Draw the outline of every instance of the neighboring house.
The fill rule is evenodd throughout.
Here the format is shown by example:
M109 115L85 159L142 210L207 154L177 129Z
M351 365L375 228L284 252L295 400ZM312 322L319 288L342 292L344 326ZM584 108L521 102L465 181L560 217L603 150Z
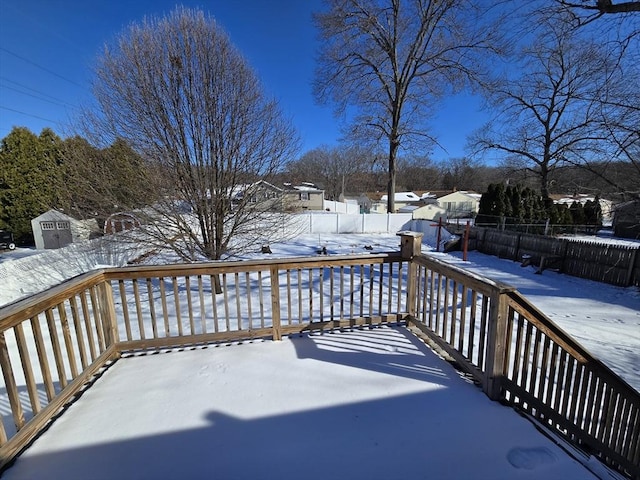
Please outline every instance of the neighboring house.
M421 198L413 192L396 192L394 195L394 199L395 213L399 212L400 209L409 205L417 205L421 200ZM380 202L385 205L385 212L380 213L386 213L386 207L388 199L388 195L381 195Z
M286 209L290 211L324 210L324 190L317 188L314 184L305 182L299 185L285 184L284 195L284 204Z
M32 229L35 241L36 249L55 249L63 247L75 242L91 238L99 231L96 219L82 220L77 220L57 210L52 209L31 220Z
M282 201L285 191L281 188L263 180L261 180L252 184L237 186L237 192L234 196L235 201L245 200L250 204L260 204L264 206L265 201L273 205L269 206L275 210L282 210Z
M577 194L573 195L561 194L552 194L548 196L557 204L565 204L569 207L575 202L579 203L583 206L588 202L593 202L596 200L595 196L587 194ZM602 215L603 225L611 225L613 217L613 202L605 199L598 199Z
M403 208L412 208L413 219L432 220L437 222L441 218L443 222L447 222L447 213L445 209L437 205L433 204L428 204L420 206L409 206ZM404 213L402 208L398 213Z
M475 217L479 209L479 202L482 194L470 191L455 191L453 192L442 196L438 196L437 200L437 204L446 211L448 218L470 218Z
M640 239L640 200L633 200L616 205L614 210L613 221L613 225L614 235L618 237L637 239Z
M238 188L238 192L233 197L238 201L244 199L251 204L260 204L262 209L272 209L276 211L289 211L320 210L324 210L324 190L319 189L312 184L308 183L304 183L300 185L284 184L284 188L279 187L268 182L262 180L252 184L243 186Z

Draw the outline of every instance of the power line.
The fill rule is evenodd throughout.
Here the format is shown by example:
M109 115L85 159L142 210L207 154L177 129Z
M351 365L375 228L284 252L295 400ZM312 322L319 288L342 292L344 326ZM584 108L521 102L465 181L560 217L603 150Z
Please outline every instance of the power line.
M48 73L68 82L81 88L86 88L78 83L42 66L30 60L3 47L0 47L0 51L1 50L34 66Z
M58 125L62 125L60 122L42 117L24 112L19 110L14 109L0 105L0 109L2 109L10 111L38 119L46 121L51 122Z
M10 79L4 76L0 75L0 83L4 81L17 86L25 90L28 90L44 97L47 97L52 100L57 101L61 103L73 106L64 100L53 96L46 93L42 91L29 87L28 86ZM5 86L6 89L11 87Z
M55 101L44 98L42 96L36 95L26 92L24 92L18 89L5 85L4 86L0 86L2 88L8 89L20 93L20 94L29 96L45 102L51 103L51 104L63 107L67 106L75 108L73 105L65 103L60 103L59 101Z

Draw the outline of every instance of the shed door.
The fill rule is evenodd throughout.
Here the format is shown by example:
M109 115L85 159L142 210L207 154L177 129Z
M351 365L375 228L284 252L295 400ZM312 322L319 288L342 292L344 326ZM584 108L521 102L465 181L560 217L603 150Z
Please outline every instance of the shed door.
M66 221L42 221L40 224L42 232L44 247L46 249L55 249L60 248L72 243L72 239L70 226L70 222Z

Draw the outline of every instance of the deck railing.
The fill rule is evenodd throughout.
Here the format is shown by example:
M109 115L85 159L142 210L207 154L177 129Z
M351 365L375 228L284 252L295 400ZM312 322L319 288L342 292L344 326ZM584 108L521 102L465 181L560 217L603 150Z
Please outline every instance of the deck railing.
M513 289L420 254L421 234L402 233L401 253L342 256L105 269L77 277L57 287L0 309L0 361L5 387L0 393L0 468L6 465L101 371L124 353L269 336L276 340L286 335L309 331L404 321L417 333L449 356L476 380L491 399L503 401L521 409L630 477L640 476L640 395L568 336Z

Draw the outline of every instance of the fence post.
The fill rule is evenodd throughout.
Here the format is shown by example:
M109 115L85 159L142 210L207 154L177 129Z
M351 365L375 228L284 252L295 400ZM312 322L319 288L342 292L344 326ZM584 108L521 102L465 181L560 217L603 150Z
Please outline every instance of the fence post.
M103 277L102 283L99 286L99 293L100 315L101 320L105 334L105 347L114 346L119 342L116 322L117 322L114 303L113 290L110 282Z
M277 265L270 266L271 297L272 303L272 336L274 341L279 341L282 339L281 324L280 299L279 272Z
M508 301L507 292L515 290L510 287L498 287L493 290L490 298L490 302L485 369L485 375L483 383L483 390L491 400L500 400L502 397L502 379L506 371L507 362L506 355L507 347L506 343L508 308Z
M417 265L412 261L415 256L419 256L421 252L423 233L419 232L405 231L401 231L396 234L401 237L401 258L408 261L409 268L407 278L407 292L406 303L408 316L415 317L417 305L416 283L417 279Z

